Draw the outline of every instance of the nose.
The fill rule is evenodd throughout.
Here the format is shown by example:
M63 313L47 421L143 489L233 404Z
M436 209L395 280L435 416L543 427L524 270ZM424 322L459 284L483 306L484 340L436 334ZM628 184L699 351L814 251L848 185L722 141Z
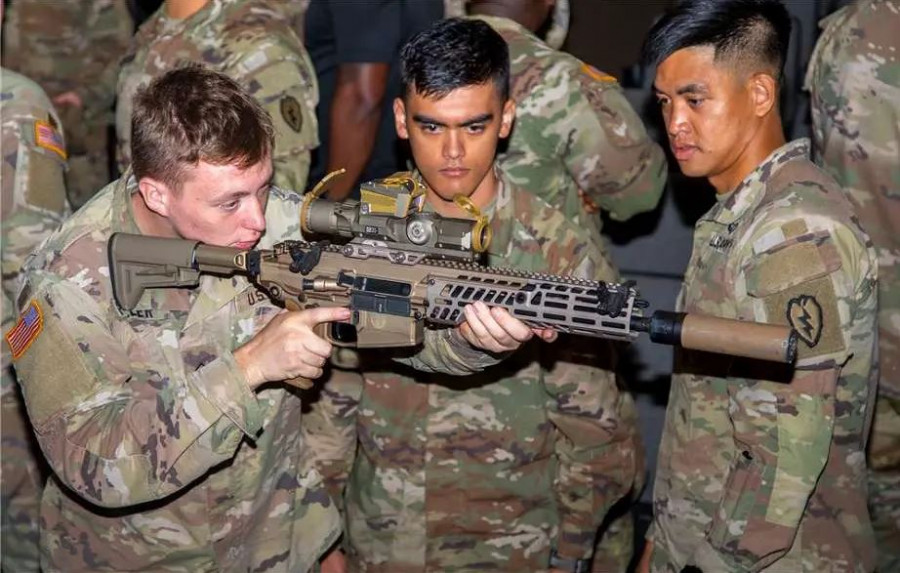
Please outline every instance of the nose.
M243 224L244 227L260 233L264 232L266 227L265 214L265 202L258 198L254 198L247 202L248 207L245 213Z
M686 119L686 111L684 107L678 103L672 103L663 113L667 131L670 136L674 137L681 133L686 133L688 130L688 123Z
M443 154L446 159L456 160L462 158L464 155L464 146L461 135L455 130L450 130L445 139L443 147Z

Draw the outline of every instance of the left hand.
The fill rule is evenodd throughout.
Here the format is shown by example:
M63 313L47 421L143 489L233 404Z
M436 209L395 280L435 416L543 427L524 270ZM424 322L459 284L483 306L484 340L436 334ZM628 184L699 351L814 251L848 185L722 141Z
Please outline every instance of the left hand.
M321 560L320 565L320 573L347 573L347 566L346 557L340 549L333 549L328 555Z
M459 327L460 333L466 341L474 347L496 353L508 352L516 349L536 335L547 342L553 342L557 336L557 332L551 329L533 329L521 321L513 317L506 309L499 307L488 308L483 302L476 302L464 307L465 321Z
M53 98L53 104L56 106L73 106L79 108L83 107L83 102L80 96L74 91L69 91L60 94Z

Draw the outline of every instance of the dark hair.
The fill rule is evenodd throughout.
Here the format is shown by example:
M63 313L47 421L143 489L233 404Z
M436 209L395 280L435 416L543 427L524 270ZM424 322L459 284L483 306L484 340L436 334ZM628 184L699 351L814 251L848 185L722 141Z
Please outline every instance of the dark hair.
M701 46L714 46L716 60L730 60L740 63L747 62L758 68L763 65L769 69L780 84L791 32L790 16L780 0L683 0L653 26L643 46L644 61L651 65L658 65L676 51L686 48Z
M234 164L243 169L253 166L270 156L274 143L274 130L268 113L233 80L222 74L196 64L170 71L155 79L135 95L132 116L132 169L137 179L147 176L158 179L175 189L179 188L185 168L197 165L201 160L216 165Z
M439 21L431 27L417 34L406 43L401 52L401 74L404 97L408 96L412 90L425 97L443 98L453 90L465 87L485 84L489 81L493 81L503 101L509 98L509 49L503 38L484 21L458 18L450 18Z

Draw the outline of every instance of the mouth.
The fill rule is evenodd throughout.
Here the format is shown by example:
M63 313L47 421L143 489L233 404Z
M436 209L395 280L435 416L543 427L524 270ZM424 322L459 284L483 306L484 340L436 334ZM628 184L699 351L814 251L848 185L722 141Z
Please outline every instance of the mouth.
M248 250L253 248L258 242L260 238L254 240L242 241L233 243L232 246L240 250Z
M466 168L460 167L448 167L440 170L441 175L445 177L452 178L461 178L466 176L471 170Z
M694 154L698 152L699 148L693 145L671 143L671 150L676 160L680 162L686 161L692 158Z

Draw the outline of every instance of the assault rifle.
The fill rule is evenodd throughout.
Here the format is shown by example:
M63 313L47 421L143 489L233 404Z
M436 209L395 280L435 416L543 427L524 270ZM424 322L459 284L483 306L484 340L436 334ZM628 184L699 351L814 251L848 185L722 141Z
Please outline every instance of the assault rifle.
M631 283L619 284L477 265L473 260L490 242L490 228L476 212L475 220L447 218L421 210L422 198L413 181L385 179L363 185L362 201L329 202L312 193L305 198L300 214L303 233L351 238L345 245L287 240L264 250L212 246L195 241L115 233L109 243L111 279L116 303L125 310L134 309L146 288L197 286L202 273L221 275L244 274L273 298L292 310L317 306L346 306L352 310L352 332L332 330L320 333L337 345L362 348L415 346L423 341L424 326L451 327L463 322L463 307L477 301L504 308L527 325L574 334L629 342L645 331L652 341L699 350L791 364L796 357L797 337L790 327L663 311L642 315L648 306ZM391 201L379 204L385 194Z

